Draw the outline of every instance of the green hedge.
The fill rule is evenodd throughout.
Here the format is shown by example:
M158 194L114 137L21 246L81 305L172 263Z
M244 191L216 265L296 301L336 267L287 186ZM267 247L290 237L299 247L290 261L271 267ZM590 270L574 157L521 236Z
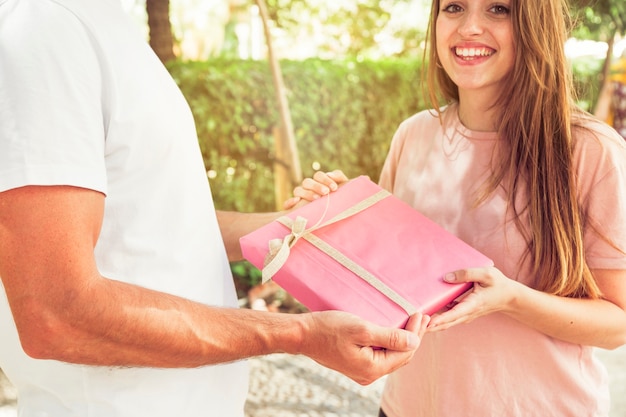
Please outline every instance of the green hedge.
M400 121L424 107L419 92L420 61L342 62L312 59L304 61L287 61L281 63L303 174L308 177L317 169L341 168L351 176L365 173L376 180L391 138ZM200 144L211 183L216 205L219 209L245 211L269 211L275 207L272 174L275 159L273 149L273 129L277 126L279 119L271 73L267 62L217 59L205 62L174 62L168 68L188 99L196 121Z
M425 106L420 82L421 64L420 60L347 61L329 61L311 59L303 61L281 61L303 174L308 177L317 169L328 170L341 167L349 176L365 174L377 180L391 137L400 122ZM266 61L216 59L205 62L174 62L168 68L188 100L195 117L200 143L217 208L247 212L273 210L275 205L273 186L273 131L279 119L271 72ZM589 110L597 95L598 73L602 63L596 60L577 60L573 65L581 105Z
M592 112L598 97L601 87L601 75L604 60L586 57L576 59L571 61L574 77L574 85L578 98L579 105L586 110Z

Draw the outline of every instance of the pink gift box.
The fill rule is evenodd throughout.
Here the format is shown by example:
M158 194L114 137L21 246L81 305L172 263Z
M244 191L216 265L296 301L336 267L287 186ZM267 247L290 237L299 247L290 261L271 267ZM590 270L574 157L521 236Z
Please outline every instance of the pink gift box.
M271 274L273 280L312 311L341 310L355 314L374 323L386 326L404 327L410 314L416 310L430 315L441 309L472 287L472 283L450 284L443 281L443 274L460 269L494 265L491 260L433 222L399 199L385 191L366 177L362 176L350 181L335 192L291 212L283 218L266 225L239 239L244 257L266 275ZM278 252L273 261L270 254L270 241ZM296 223L295 232L291 231L292 223Z

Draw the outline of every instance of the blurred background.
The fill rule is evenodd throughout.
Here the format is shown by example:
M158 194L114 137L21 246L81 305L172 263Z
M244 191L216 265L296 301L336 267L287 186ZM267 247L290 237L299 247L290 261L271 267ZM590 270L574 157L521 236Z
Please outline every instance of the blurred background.
M200 146L217 208L225 210L264 211L279 209L301 178L319 170L343 169L350 177L366 174L376 182L393 133L401 121L428 106L420 80L425 67L424 50L430 5L428 0L123 0L124 6L178 83L190 104L196 120ZM608 80L610 67L626 51L626 2L622 0L571 0L573 25L565 50L572 66L579 106L593 113L604 84ZM232 268L243 293L259 280L259 272L245 263L236 263Z
M430 0L124 0L123 4L181 87L195 114L200 144L218 208L245 211L266 211L279 207L295 182L319 169L341 168L350 175L366 174L376 180L392 134L403 119L427 106L420 82L426 33ZM613 59L620 56L626 47L626 2L622 0L572 0L572 15L575 25L565 47L575 75L579 105L592 112Z
M196 121L199 141L217 209L267 212L279 208L303 176L310 176L317 170L343 169L350 177L365 174L376 181L393 134L400 122L416 112L428 107L420 80L425 67L424 52L430 0L120 0L124 7L179 85L189 102ZM572 67L579 106L593 113L600 94L609 78L611 65L626 54L626 0L571 0L574 25L565 49ZM293 312L302 311L301 307L278 289L259 286L260 272L244 261L231 264L242 305L250 305L250 297L263 298L263 305ZM3 410L13 417L16 393L0 371L0 417ZM624 349L612 356L602 356L615 372L626 369ZM617 383L623 387L625 372L620 371ZM617 410L626 410L621 402Z

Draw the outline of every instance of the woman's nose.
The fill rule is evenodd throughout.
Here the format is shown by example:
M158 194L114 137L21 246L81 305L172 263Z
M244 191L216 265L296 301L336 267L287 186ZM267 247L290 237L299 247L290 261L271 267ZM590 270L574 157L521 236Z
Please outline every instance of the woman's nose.
M459 34L465 37L470 37L482 34L484 30L485 21L483 17L480 12L473 11L469 12L468 10L464 15L460 21L460 24L458 30Z

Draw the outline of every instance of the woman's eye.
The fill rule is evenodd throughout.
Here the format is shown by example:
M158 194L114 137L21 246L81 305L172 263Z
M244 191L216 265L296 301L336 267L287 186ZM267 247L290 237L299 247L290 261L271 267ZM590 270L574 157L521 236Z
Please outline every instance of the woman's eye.
M491 9L492 12L499 15L508 15L510 12L510 8L504 5L494 5Z
M447 5L442 8L442 12L451 13L457 13L462 11L462 7L460 5L453 3Z

